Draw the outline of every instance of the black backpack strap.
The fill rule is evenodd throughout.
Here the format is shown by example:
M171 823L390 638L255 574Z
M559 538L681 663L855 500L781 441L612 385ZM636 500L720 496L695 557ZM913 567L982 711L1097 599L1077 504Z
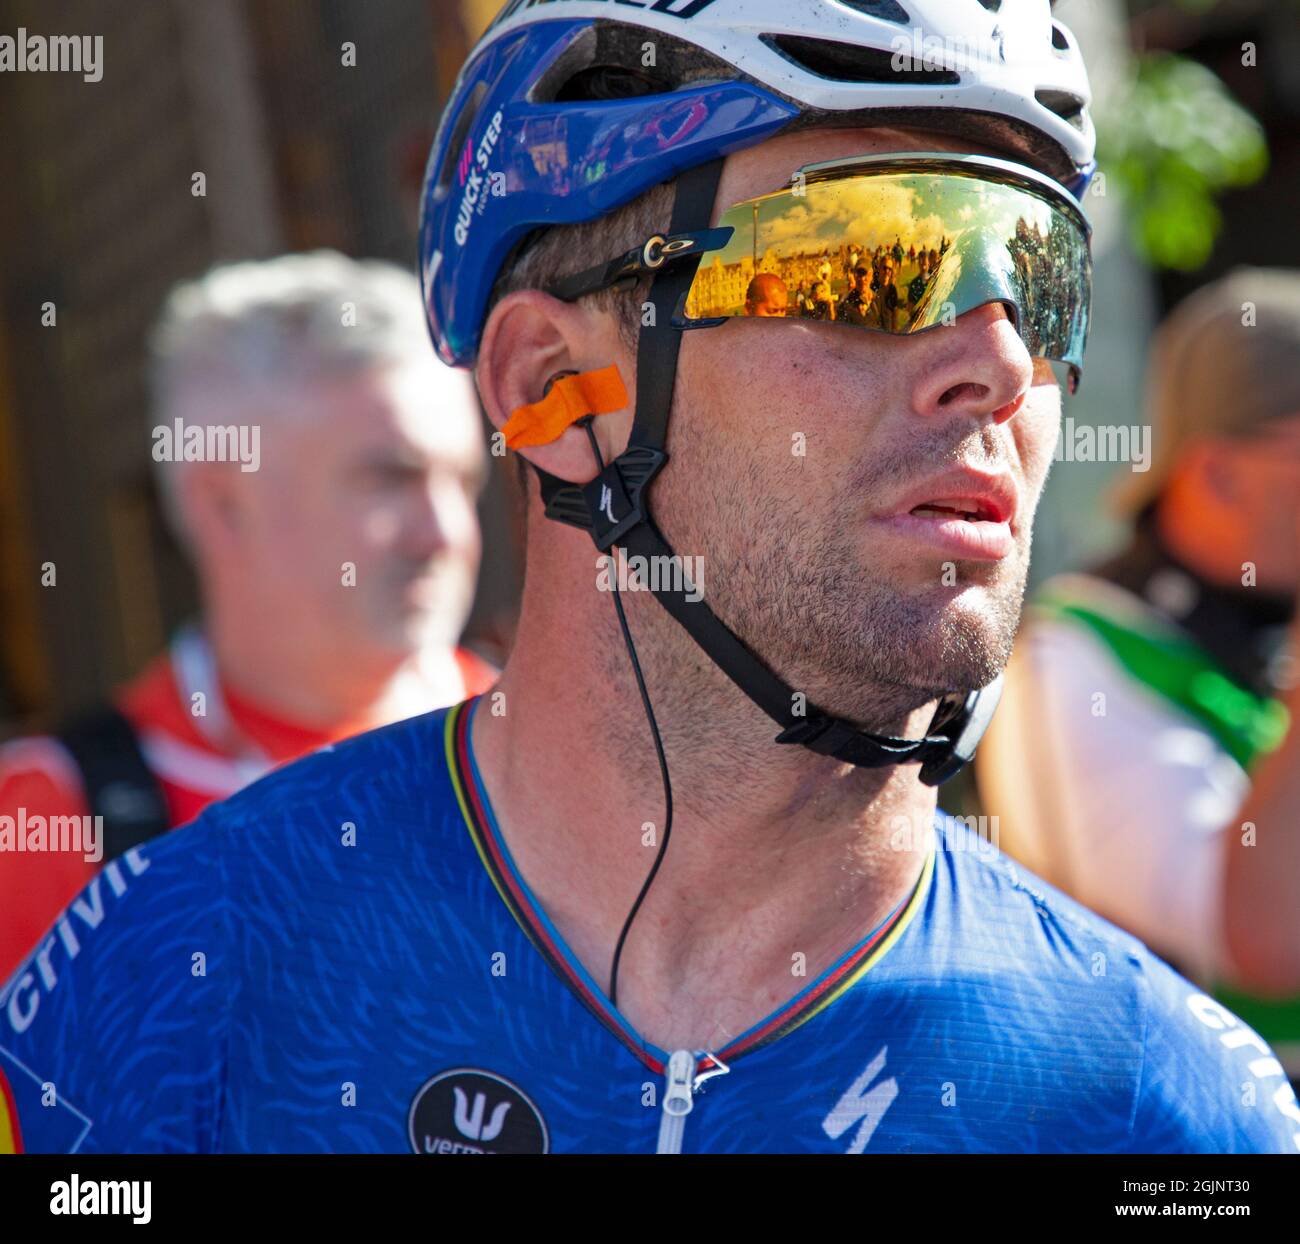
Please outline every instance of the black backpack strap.
M106 706L72 722L55 735L71 755L80 772L91 814L103 818L104 864L134 847L164 833L171 827L168 807L162 790L144 758L136 732L125 716L113 706Z

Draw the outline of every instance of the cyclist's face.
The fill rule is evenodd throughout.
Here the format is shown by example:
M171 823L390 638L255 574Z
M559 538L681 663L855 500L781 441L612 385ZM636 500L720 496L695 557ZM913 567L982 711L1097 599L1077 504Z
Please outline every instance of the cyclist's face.
M738 319L718 328L685 334L669 442L674 465L657 484L656 513L675 549L707 558L711 597L740 634L771 659L793 685L826 698L828 707L852 714L851 689L868 681L924 691L982 685L1005 663L1018 619L1029 556L1031 522L1057 439L1061 400L1050 367L1032 359L999 304L964 313L952 326L909 337L892 337L838 324L790 317L771 325ZM721 207L786 185L800 163L893 150L974 149L936 135L862 129L808 132L777 139L729 158L716 200ZM924 506L928 500L952 510L979 510L976 522Z

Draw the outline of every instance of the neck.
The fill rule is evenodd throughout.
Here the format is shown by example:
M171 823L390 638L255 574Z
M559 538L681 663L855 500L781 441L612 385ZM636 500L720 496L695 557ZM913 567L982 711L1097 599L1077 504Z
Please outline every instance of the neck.
M344 728L361 729L410 716L463 697L463 683L453 648L425 649L406 654L344 652L311 644L300 627L256 625L246 610L226 608L214 599L205 611L204 623L222 685L266 712L290 722L329 733Z
M778 728L714 667L647 592L627 592L622 598L661 734L672 784L673 816L670 845L626 942L619 970L618 1007L646 1038L665 1048L717 1048L799 991L881 922L913 888L930 847L936 792L920 784L915 766L861 771L803 749L773 744ZM502 835L529 886L576 956L607 991L613 947L658 852L666 814L655 748L611 600L586 586L595 580L594 554L536 564L531 547L528 584L544 583L553 601L557 584L581 584L563 608L548 607L541 594L527 589L511 659L495 690L504 694L504 713L477 712L472 743ZM871 727L914 736L928 723L932 705ZM806 975L791 972L799 955Z

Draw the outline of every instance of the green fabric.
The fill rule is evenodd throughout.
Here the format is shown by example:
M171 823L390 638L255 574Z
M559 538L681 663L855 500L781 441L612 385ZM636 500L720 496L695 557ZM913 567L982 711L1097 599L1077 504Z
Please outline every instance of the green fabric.
M1300 996L1277 1000L1262 999L1220 986L1213 990L1216 999L1250 1025L1273 1046L1293 1079L1300 1075L1300 1049L1295 1048L1300 1041Z
M1231 680L1197 643L1170 632L1139 630L1078 603L1056 595L1046 595L1034 603L1037 610L1049 616L1072 618L1087 625L1110 649L1122 666L1135 678L1181 708L1203 725L1246 771L1261 756L1277 748L1285 738L1289 724L1289 712L1279 700L1260 697Z
M1035 611L1045 617L1081 622L1102 640L1129 674L1195 719L1247 772L1259 758L1276 749L1284 741L1289 725L1289 712L1279 700L1260 697L1230 679L1206 651L1190 639L1166 629L1140 629L1127 621L1122 623L1061 593L1045 592L1034 603ZM1221 987L1214 990L1216 997L1275 1046L1293 1046L1300 1041L1300 996L1276 1001L1258 998ZM1297 1074L1296 1054L1289 1049L1288 1069L1293 1076Z

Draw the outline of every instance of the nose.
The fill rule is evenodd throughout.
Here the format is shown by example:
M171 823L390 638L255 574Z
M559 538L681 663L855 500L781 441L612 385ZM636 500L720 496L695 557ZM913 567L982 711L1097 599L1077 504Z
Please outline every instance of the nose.
M933 341L932 352L914 386L912 402L915 412L923 416L965 414L982 421L1005 422L1017 413L1033 381L1033 361L1012 322L1004 303L991 303L960 315L951 327L937 329L927 334Z
M421 559L431 559L443 551L450 544L449 528L454 522L444 483L435 479L425 479L421 486L411 487L403 523L403 544L408 554Z
M427 560L451 552L471 549L477 541L477 518L475 497L459 477L436 477L426 481L423 488L417 489L418 498L409 512L405 533L407 553Z

